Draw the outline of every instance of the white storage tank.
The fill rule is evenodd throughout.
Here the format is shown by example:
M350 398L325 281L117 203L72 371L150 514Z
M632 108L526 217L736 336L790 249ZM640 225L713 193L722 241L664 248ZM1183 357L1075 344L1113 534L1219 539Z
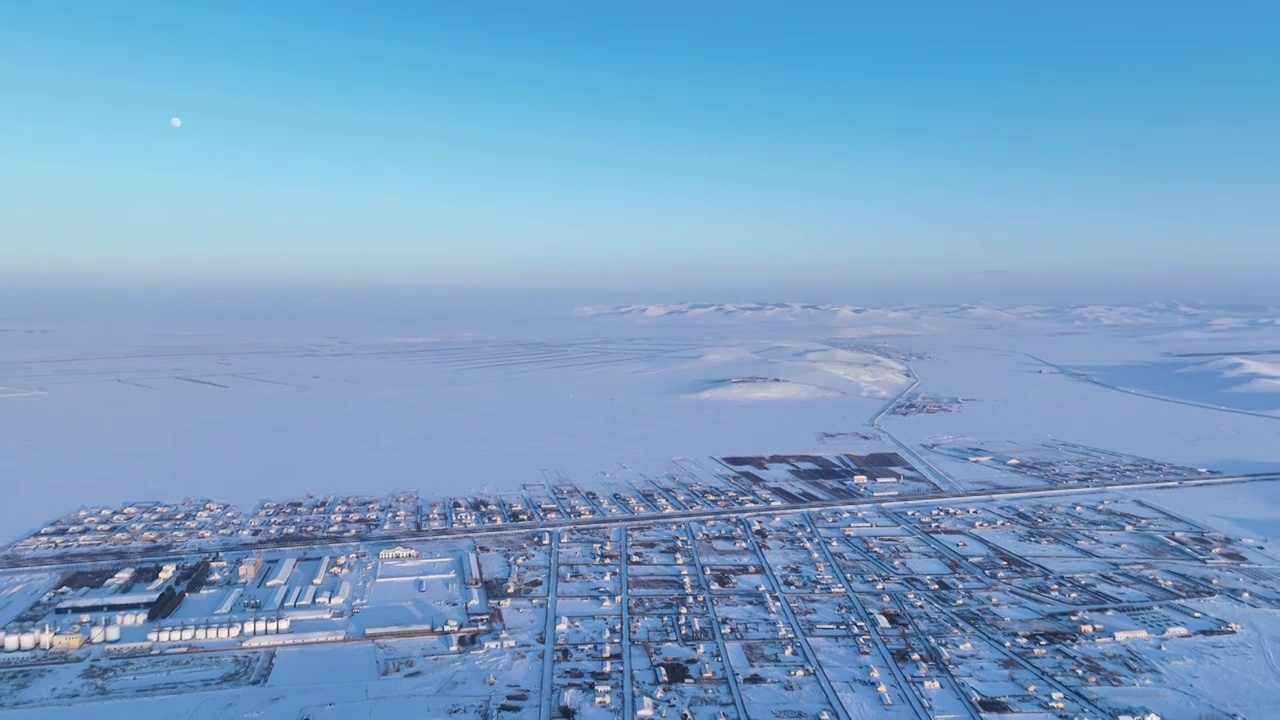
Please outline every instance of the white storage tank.
M234 638L239 636L241 633L241 624L234 624L230 626L229 631L230 637Z
M37 642L35 631L27 631L20 634L19 639L19 649L24 650L34 650Z
M172 641L173 637L173 633L172 629L164 628L159 631L159 642L168 642Z
M154 643L159 641L159 631L152 629L147 634L147 641ZM119 638L119 625L115 626L112 626L116 628L115 635L117 641Z
M113 623L118 625L124 624L124 615L118 613L113 616Z
M255 634L266 634L266 620L262 618L257 618L254 623L254 630Z
M91 628L89 640L93 644L102 644L105 640L105 627L101 625L96 625Z
M230 627L223 625L217 627L217 637L220 639L225 639L230 637Z
M121 630L119 625L110 625L105 627L105 640L109 643L118 642L121 637ZM148 636L152 635L148 632Z
M11 633L6 635L3 642L3 648L5 652L14 652L19 650L19 633Z
M243 622L243 631L245 635L254 635L254 630L255 624L253 620L247 620Z
M207 627L202 626L195 629L195 639L202 640L207 639Z
M7 636L7 635L6 631L2 630L0 630L0 646L2 646L4 641Z
M278 633L278 621L273 618L266 621L266 628L267 634L274 634Z
M284 617L279 620L279 625L278 625L280 633L289 633L291 626L291 619L287 617Z
M187 626L182 629L181 634L181 640L187 641L195 638L196 629L192 626Z
M132 613L126 613L122 615L116 615L119 620L119 624L132 625L136 624L136 616Z
M134 624L143 624L147 622L148 617L148 613L144 611L139 611L134 614Z

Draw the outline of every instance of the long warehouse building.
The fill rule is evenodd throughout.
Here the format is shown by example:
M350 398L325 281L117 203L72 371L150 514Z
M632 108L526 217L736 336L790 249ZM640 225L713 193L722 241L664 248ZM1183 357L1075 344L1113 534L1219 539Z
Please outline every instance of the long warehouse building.
M330 556L324 556L321 560L318 570L311 582L314 585L321 585L325 578L329 568L330 560Z
M296 565L296 558L290 557L285 557L280 563L271 577L265 583L265 587L279 587L286 584Z

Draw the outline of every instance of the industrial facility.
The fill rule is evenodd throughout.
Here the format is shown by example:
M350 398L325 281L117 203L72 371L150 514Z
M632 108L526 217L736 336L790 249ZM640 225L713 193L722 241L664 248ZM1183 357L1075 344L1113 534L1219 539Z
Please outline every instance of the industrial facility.
M383 637L456 636L451 645L459 646L458 637L488 632L490 615L475 550L464 545L432 557L413 547L370 549L359 546L251 553L214 554L149 565L68 570L37 594L32 592L21 611L4 620L0 637L4 667L82 660L101 652L115 656L192 651L227 651ZM437 616L432 622L401 623L405 611L420 617Z

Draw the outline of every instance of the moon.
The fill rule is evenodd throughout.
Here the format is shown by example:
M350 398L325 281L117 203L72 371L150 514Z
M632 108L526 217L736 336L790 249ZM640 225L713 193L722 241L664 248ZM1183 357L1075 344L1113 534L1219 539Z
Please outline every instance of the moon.
M182 121L179 117L174 117L169 121L173 128L177 128L181 127Z

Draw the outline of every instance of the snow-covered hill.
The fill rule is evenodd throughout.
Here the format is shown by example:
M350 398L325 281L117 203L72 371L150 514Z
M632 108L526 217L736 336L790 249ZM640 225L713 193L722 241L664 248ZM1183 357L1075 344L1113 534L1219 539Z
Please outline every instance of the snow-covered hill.
M905 320L914 318L910 312L888 309L874 309L848 305L829 304L777 303L719 303L634 304L615 306L594 306L579 308L575 313L584 316L618 315L656 318L661 317L681 317L714 316L787 318L816 317L859 319Z

